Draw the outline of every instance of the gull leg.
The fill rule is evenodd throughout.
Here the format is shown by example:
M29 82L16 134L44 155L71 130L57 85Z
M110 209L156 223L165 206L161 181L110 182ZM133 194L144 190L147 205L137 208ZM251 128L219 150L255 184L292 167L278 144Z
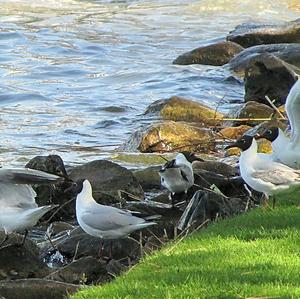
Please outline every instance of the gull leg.
M17 245L21 247L24 246L25 242L26 239L28 234L28 230L26 228L25 232L22 242L19 244Z
M100 243L98 254L98 257L101 258L103 257L104 243L102 239L101 238Z
M112 260L112 240L110 240L110 247L109 256L109 260Z
M264 198L263 199L263 207L266 208L268 207L269 203L269 196L265 193L263 193Z
M0 243L0 247L8 240L9 236L7 232L5 230L5 236L4 240Z

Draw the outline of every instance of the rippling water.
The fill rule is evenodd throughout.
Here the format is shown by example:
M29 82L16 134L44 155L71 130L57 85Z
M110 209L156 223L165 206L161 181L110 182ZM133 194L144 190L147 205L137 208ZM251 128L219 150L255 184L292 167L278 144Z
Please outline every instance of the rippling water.
M54 153L60 154L66 163L80 163L94 159L113 149L127 139L130 133L141 124L140 115L149 104L156 100L176 95L203 101L214 107L225 96L225 102L242 99L243 85L227 79L231 74L224 68L198 65L188 66L172 66L172 60L182 53L215 40L221 39L238 24L248 21L274 22L296 19L300 13L292 10L298 5L296 1L272 0L248 0L242 1L232 0L172 1L168 0L140 1L111 1L27 0L15 1L3 0L0 6L0 127L1 131L0 154L0 164L5 165L22 165L35 155ZM226 110L231 106L224 104L221 109Z

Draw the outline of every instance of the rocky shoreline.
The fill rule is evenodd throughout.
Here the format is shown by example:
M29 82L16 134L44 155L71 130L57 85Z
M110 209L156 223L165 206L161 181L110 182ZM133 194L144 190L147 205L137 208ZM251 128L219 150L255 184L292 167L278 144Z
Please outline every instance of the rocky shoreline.
M7 244L0 248L0 298L62 298L82 287L108 282L138 262L145 254L149 254L170 240L217 219L237 215L257 206L261 203L261 194L246 188L236 167L236 151L229 151L224 154L224 145L246 133L252 135L276 124L285 129L287 125L282 108L289 90L298 78L300 62L300 19L279 25L241 25L227 36L226 41L193 50L178 57L173 63L180 64L209 64L228 68L244 79L245 85L244 103L228 115L224 115L216 109L212 109L200 102L175 96L154 102L145 110L144 117L153 119L153 123L135 131L125 144L116 150L117 159L97 160L75 167L66 167L59 156L36 157L24 166L67 177L75 181L84 178L88 178L93 187L93 196L100 203L140 212L142 216L161 215L157 226L132 235L130 239L114 240L112 250L113 259L99 258L99 239L89 236L77 226L75 214L75 195L68 191L68 184L64 182L49 186L35 186L38 205L59 204L59 208L45 216L38 227L39 237L35 236L36 227L31 233L24 246L19 246L23 236L12 233ZM172 158L175 152L182 151L195 152L205 160L194 167L195 185L185 197L179 194L174 207L170 204L167 191L161 187L158 171L161 165ZM140 159L143 163L141 167L129 168L124 167L129 160L134 162ZM260 151L267 152L271 150L269 142L261 140L259 145ZM108 256L109 244L104 243L104 256ZM266 94L273 102L277 109L265 98ZM4 233L0 232L0 240L4 239Z

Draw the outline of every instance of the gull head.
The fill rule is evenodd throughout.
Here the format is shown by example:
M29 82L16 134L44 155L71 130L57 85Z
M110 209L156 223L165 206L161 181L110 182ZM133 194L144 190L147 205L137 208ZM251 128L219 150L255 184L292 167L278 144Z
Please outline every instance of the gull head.
M279 128L277 127L272 127L268 129L262 134L255 138L258 139L264 138L270 141L271 142L272 142L277 139L277 138L279 135Z
M244 135L234 143L227 146L225 149L233 148L235 147L239 148L243 151L245 151L251 147L253 140L253 136L245 135Z
M204 160L199 157L194 154L196 153L186 151L182 151L184 152L181 152L185 157L187 161L189 161L191 163L195 161L205 162L204 161Z

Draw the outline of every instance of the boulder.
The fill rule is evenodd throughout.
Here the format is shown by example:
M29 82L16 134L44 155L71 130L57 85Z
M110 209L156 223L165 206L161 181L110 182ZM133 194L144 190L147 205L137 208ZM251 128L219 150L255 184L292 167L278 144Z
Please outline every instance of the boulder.
M236 127L228 127L221 129L219 133L220 133L223 138L230 139L237 139L241 137L245 132L252 128L251 126L245 125L240 125Z
M285 22L281 24L243 24L238 26L232 31L231 31L227 37L227 40L237 43L242 46L246 48L257 45L265 44L288 43L300 43L300 19L289 22Z
M62 299L67 298L70 294L74 293L79 289L78 285L64 283L50 280L42 279L17 279L19 280L7 281L0 281L0 293L4 298L9 299L39 299L43 298L50 299Z
M206 153L215 149L215 140L216 134L208 129L196 126L192 124L183 122L166 121L164 122L155 123L145 128L136 131L122 147L123 150L132 150L137 149L143 152L158 152L181 151L203 152Z
M71 186L71 182L66 180L56 183L58 184L38 185L34 185L33 187L37 194L36 201L39 205L55 204L59 204L61 207L55 215L52 220L69 220L75 218L75 205L68 193L63 192ZM25 167L33 169L39 170L67 178L68 177L63 161L60 156L56 155L51 155L47 156L37 156L32 159L27 163Z
M274 103L277 106L284 104L289 91L297 80L297 77L295 73L287 67L285 63L271 54L262 54L254 58L246 68L245 79L245 101L255 101L269 105L269 104L265 97L268 96Z
M271 118L274 113L274 109L267 105L253 101L250 101L246 103L239 106L233 113L232 117L238 119L244 119L243 124L247 124L249 126L253 126L258 124L262 122L261 118L262 119ZM235 121L234 120L233 125L239 125L240 123L239 121ZM259 120L254 120L257 119Z
M12 233L7 241L0 249L0 279L9 279L32 278L38 278L43 277L49 273L49 269L42 261L39 257L39 249L35 243L28 238L26 240L23 246L20 246L24 237L18 234ZM4 238L5 236L3 232L0 232L0 243ZM0 294L3 295L1 292L0 290Z
M71 231L69 237L60 241L54 243L61 254L65 256L73 259L77 259L81 257L86 256L99 257L99 253L101 240L98 238L91 236L87 234L79 227L75 230ZM126 237L125 239L112 240L112 257L117 260L124 258L129 257L134 260L139 256L139 244L135 241ZM110 240L105 240L104 243L103 256L108 258L110 251Z
M149 105L144 114L145 116L152 115L156 115L160 118L166 120L180 121L191 122L195 122L200 123L206 125L215 125L219 123L218 119L223 118L223 114L218 112L217 111L206 106L205 104L183 98L183 97L174 96L168 99L158 100Z
M128 198L127 194L131 194L135 197L142 199L144 198L144 193L142 188L135 177L133 175L131 171L113 162L105 160L94 160L96 161L89 162L83 165L72 168L69 172L69 176L72 180L77 181L81 179L88 179L93 187L93 195L96 201L106 204L114 203L123 200L123 198Z
M300 64L300 43L295 44L293 43L291 44L281 44L261 45L248 48L244 50L231 59L228 64L229 68L234 71L243 75L245 74L245 70L250 62L254 59L261 54L265 53L269 53L289 64L288 66L294 71L299 74L300 68L299 70Z
M183 65L196 64L212 65L217 66L221 66L225 64L230 61L233 57L244 49L244 48L237 44L233 42L227 41L223 41L214 44L200 47L193 50L185 53L176 58L173 62L173 64Z
M159 175L159 171L161 168L161 166L151 166L146 168L140 169L133 171L133 174L136 178L142 187L144 191L148 191L152 189L160 189L161 187L161 180Z
M91 257L83 257L79 259L72 262L66 266L58 269L54 271L54 272L47 276L47 279L69 283L74 284L97 284L109 281L110 277L106 269L106 262L101 261L97 258Z
M235 168L223 162L217 161L210 161L206 160L208 161L194 161L192 164L194 172L195 173L199 172L197 171L203 170L211 172L222 175L228 178L229 177L239 175L239 171Z
M200 190L195 193L193 197L187 206L179 221L178 226L179 230L184 230L191 227L197 227L202 224L208 221L213 221L219 218L224 218L236 215L245 212L249 207L254 206L253 202L239 198L228 198L214 192Z

